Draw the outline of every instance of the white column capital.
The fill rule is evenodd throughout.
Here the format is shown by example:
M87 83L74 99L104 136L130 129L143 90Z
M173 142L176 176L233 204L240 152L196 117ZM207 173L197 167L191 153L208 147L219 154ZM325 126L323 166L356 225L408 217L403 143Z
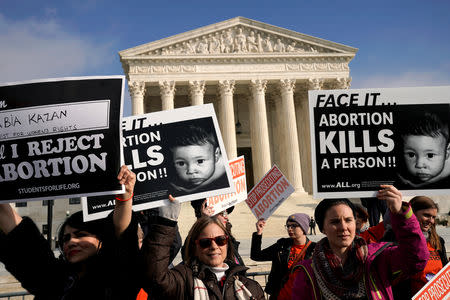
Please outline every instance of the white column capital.
M339 78L336 78L337 83L336 84L338 89L349 89L352 78L350 77L343 77Z
M231 95L234 93L235 85L235 81L233 80L221 80L220 82L219 80L218 89L219 93L222 97L225 95Z
M281 79L279 83L279 86L281 94L282 95L286 93L293 93L295 88L296 79Z
M128 84L129 91L132 98L136 96L140 97L144 97L145 93L145 82L143 81L129 81Z
M132 102L132 115L139 115L144 113L144 96L146 91L145 86L145 82L141 81L129 81L128 83L128 87L130 94Z
M174 98L176 89L175 86L175 81L159 81L160 92L161 98L162 110L167 110L174 109Z
M310 78L308 81L308 88L311 90L318 90L322 89L323 84L324 80L320 78Z
M175 81L159 81L160 92L161 96L173 96L176 90L175 85Z
M191 105L195 106L196 105L202 105L204 102L205 85L205 81L189 81L189 89L191 101Z
M192 97L199 96L203 96L205 92L205 81L189 81L189 87L190 93Z
M256 94L263 94L266 92L267 86L267 80L256 79L252 79L250 83L250 90L253 95Z

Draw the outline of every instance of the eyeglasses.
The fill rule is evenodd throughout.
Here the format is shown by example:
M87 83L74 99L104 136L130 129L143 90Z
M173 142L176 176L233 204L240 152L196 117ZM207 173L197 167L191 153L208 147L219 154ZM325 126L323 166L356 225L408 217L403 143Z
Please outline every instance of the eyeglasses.
M300 226L299 224L288 224L284 226L286 229L286 230L293 229L294 229Z
M213 238L206 238L198 239L195 241L197 245L198 245L202 248L207 248L211 246L213 241L219 246L223 246L227 244L228 240L228 236L226 235L220 235L222 236L217 236Z

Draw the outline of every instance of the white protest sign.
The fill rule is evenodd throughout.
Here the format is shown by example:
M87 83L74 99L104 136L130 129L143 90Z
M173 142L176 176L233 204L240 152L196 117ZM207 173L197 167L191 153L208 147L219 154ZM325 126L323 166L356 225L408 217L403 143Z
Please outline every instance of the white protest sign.
M274 165L254 187L249 193L246 202L250 209L257 219L263 219L267 220L272 214L281 204L286 199L295 191L294 187L289 182L276 165Z
M219 195L207 198L207 206L211 207L216 214L243 201L247 199L247 188L246 181L245 164L244 156L239 157L229 162L230 169L232 174L232 178L235 185L236 192L227 194Z
M441 300L450 299L450 263L446 263L448 264L442 269L411 299L413 300Z

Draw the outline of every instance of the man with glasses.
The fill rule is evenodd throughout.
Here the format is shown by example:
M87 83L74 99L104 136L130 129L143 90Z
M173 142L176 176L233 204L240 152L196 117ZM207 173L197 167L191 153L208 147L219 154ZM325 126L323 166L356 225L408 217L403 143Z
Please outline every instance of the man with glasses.
M253 233L252 240L250 258L256 261L272 261L272 265L265 290L270 296L270 299L277 299L279 292L289 277L290 268L300 261L306 259L311 258L315 243L312 243L306 236L309 228L310 218L307 214L301 213L290 215L286 221L285 227L290 238L281 238L274 244L265 249L261 250L262 237L262 233L267 221L263 219L258 220L256 224L256 232Z

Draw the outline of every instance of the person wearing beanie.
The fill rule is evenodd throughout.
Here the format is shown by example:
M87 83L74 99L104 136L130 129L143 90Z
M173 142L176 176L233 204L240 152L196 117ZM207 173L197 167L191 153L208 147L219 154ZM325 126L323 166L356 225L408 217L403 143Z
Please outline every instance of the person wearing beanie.
M378 299L382 300L395 299L392 290L394 275L399 274L410 276L422 270L425 266L429 257L426 241L421 231L420 225L409 204L402 201L402 194L393 185L381 185L376 197L386 202L389 209L392 228L398 238L397 245L384 242L367 244L364 239L356 235L356 213L354 204L349 199L324 199L317 205L314 215L319 229L326 236L316 244L311 260L301 261L292 289L292 299Z
M289 236L288 238L281 238L274 244L265 249L261 250L262 236L263 230L267 222L263 219L258 220L256 224L256 232L253 233L252 237L250 259L257 261L272 261L271 270L268 277L265 292L270 295L269 299L277 299L280 291L283 286L287 281L289 277L291 267L303 260L311 257L315 244L306 237L309 229L310 218L307 214L301 213L291 214L287 219L285 227Z

